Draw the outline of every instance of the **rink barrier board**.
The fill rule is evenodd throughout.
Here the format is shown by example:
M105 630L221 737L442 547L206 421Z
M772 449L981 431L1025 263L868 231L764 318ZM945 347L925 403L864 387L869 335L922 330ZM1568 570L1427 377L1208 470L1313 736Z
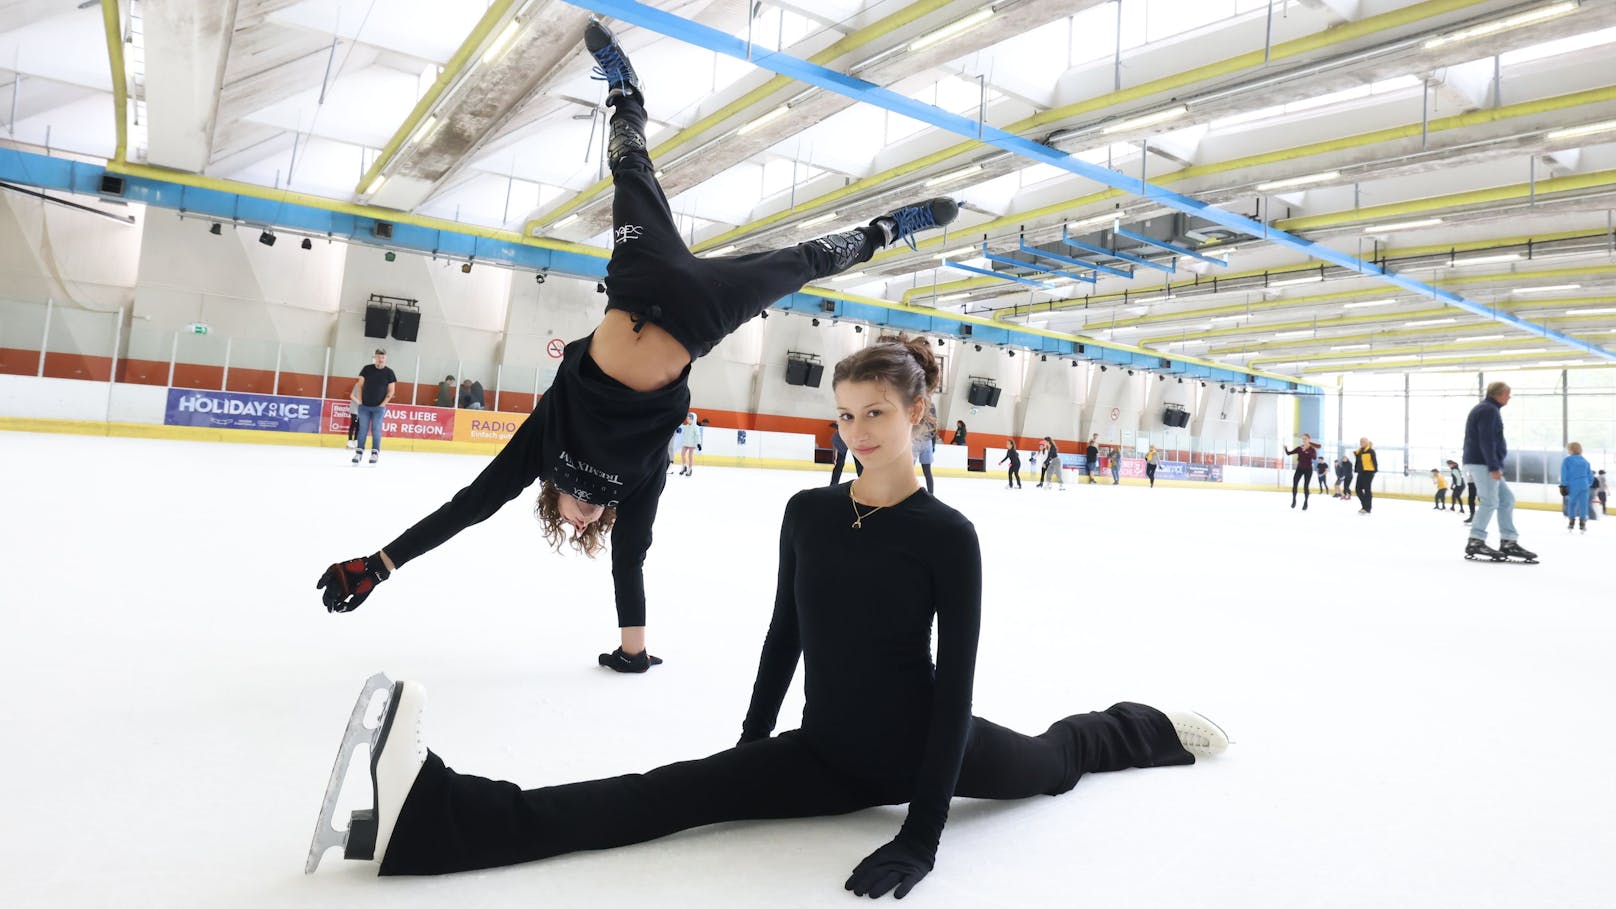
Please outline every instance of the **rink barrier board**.
M149 439L344 448L346 439L340 435L171 426L152 424L0 417L0 431L30 432ZM401 439L389 439L384 450L493 456L502 446L494 444ZM829 472L830 466L794 460L696 455L698 466L758 468ZM1158 480L1157 486L1188 489L1226 489L1288 493L1290 488L1248 483ZM1004 469L975 472L933 467L934 476L1005 482ZM1554 503L1517 502L1517 509L1559 512L1562 506ZM1375 498L1430 501L1430 494L1375 493ZM1125 478L1121 485L1147 485L1145 481ZM853 473L850 464L843 473Z

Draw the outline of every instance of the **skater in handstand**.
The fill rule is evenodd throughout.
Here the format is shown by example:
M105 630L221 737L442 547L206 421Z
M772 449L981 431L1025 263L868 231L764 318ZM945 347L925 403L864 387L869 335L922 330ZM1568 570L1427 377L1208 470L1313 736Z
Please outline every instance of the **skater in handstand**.
M901 239L913 247L913 233L954 221L957 203L939 197L877 217L868 225L779 250L722 258L696 258L682 241L646 150L644 101L638 76L608 29L591 20L584 40L610 90L606 103L613 108L607 154L614 181L612 256L607 266L605 315L592 334L567 345L555 381L498 456L453 498L377 552L330 565L317 583L329 612L350 612L395 570L488 517L538 479L542 483L535 510L547 543L559 551L564 543L592 558L609 532L620 646L598 662L620 672L642 672L661 661L646 651L643 564L665 479L666 444L689 410L690 364L771 304L805 285L869 260L877 249Z
M422 743L423 688L416 682L397 682L372 745L373 811L357 812L347 838L347 858L378 860L381 875L437 874L516 864L569 853L638 843L699 826L730 821L840 815L875 806L909 804L907 816L894 837L857 862L844 886L859 896L904 895L932 870L952 798L1018 799L1066 793L1088 772L1191 764L1228 746L1226 734L1198 713L1172 713L1133 702L1059 719L1038 736L1027 736L971 715L981 605L982 561L971 521L922 490L912 468L911 441L931 432L926 403L940 376L929 344L888 341L864 349L837 363L833 383L842 434L865 461L865 474L848 484L808 489L791 498L782 520L775 606L738 745L707 758L664 766L647 773L534 789L455 772ZM799 661L803 664L805 704L800 728L771 736ZM933 618L937 623L936 663L930 649ZM310 869L325 845L317 838Z

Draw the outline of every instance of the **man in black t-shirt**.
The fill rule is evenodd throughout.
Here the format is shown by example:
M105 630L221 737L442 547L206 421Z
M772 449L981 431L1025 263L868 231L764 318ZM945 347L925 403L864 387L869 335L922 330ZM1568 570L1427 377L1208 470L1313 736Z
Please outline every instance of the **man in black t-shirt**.
M1093 434L1085 449L1085 462L1084 471L1089 484L1095 484L1094 474L1098 466L1099 458L1099 452L1097 444L1097 434Z
M364 367L350 394L350 398L359 424L358 443L351 463L360 464L367 436L372 438L370 464L378 461L382 435L382 423L386 405L392 401L395 394L397 378L393 370L386 366L387 355L384 349L377 348L374 353L374 363Z

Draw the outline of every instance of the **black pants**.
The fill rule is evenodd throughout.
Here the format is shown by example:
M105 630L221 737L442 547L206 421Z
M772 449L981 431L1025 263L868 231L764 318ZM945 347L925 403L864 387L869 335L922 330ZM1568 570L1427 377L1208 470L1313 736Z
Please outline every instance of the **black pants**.
M1451 499L1450 510L1463 510L1462 496L1465 490L1465 484L1458 484L1453 487L1451 495Z
M1021 466L1017 463L1013 463L1008 469L1007 476L1007 486L1012 486L1020 488L1022 484L1019 471Z
M1326 474L1316 474L1320 493L1323 494L1328 492L1328 482Z
M1439 489L1435 492L1434 501L1434 505L1438 508L1442 508L1446 506L1447 490L1445 489Z
M1356 474L1356 492L1362 508L1366 512L1372 511L1372 484L1376 471L1363 471Z
M799 730L733 748L700 760L672 764L645 773L524 791L515 784L455 773L430 754L403 807L380 869L382 875L437 874L515 864L578 851L609 848L647 841L690 828L729 821L840 815L871 807L907 803L913 781L875 779L859 773L856 759L820 752L811 736ZM988 799L1017 799L1065 793L1086 773L1194 763L1162 713L1142 704L1120 703L1105 711L1061 719L1040 736L1026 736L975 718L955 789L958 796Z
M934 480L932 470L932 465L928 463L923 463L920 465L923 474L926 488L929 494L934 493Z
M774 303L813 281L837 273L831 251L812 241L784 249L729 257L699 258L692 254L680 235L648 154L642 149L627 152L614 162L613 246L605 281L608 297L607 310L618 309L663 328L688 350L693 360L705 355L721 340ZM616 98L613 121L625 121L643 131L647 115L637 97ZM878 247L878 229L859 227L867 246L858 261L867 261Z
M1157 465L1153 463L1147 463L1145 469L1150 486L1153 488Z
M1473 517L1475 512L1478 494L1477 485L1473 482L1467 484L1468 492L1467 500L1468 504L1469 514Z
M1312 473L1310 469L1298 467L1293 471L1293 484L1292 489L1294 506L1300 482L1304 503L1308 500L1310 496L1312 482Z
M840 481L844 466L850 454L845 450L837 450L835 457L831 479L828 485L837 485ZM858 477L862 475L862 465L857 458L852 457Z

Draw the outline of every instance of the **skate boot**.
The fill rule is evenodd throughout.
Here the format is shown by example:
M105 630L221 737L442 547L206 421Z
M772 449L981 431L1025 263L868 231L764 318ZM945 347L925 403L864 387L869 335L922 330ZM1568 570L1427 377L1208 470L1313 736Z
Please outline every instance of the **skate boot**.
M343 846L346 859L380 861L384 856L402 807L428 755L420 733L425 689L416 682L392 682L382 673L368 679L355 705L331 775L304 872L313 874L325 852L332 846ZM352 812L346 832L335 830L332 821L351 757L360 744L369 744L372 807ZM388 692L375 727L366 726L374 694Z
M608 106L618 96L631 95L643 101L641 86L634 69L610 30L596 18L592 17L585 28L585 45L597 64L594 70L595 80L607 82L609 89L607 101Z
M1575 530L1576 526L1576 519L1572 519L1568 521L1568 532Z
M1503 540L1497 552L1506 557L1518 559L1528 562L1536 562L1537 554L1529 551L1520 546L1516 540Z
M1230 743L1228 736L1218 725L1199 713L1188 711L1168 711L1163 713L1172 724L1183 748L1199 758L1211 757L1224 751Z
M369 459L369 464L373 465L377 463L379 458L379 450L372 450Z
M661 659L649 654L648 650L632 655L626 653L620 646L611 653L601 653L598 658L599 665L607 667L619 673L643 673L653 666L663 664Z
M1473 538L1468 539L1465 550L1465 558L1471 560L1486 558L1496 561L1505 559L1503 554L1487 545L1484 539Z
M914 205L903 207L877 218L871 222L871 227L878 227L884 231L886 241L883 245L890 245L897 240L902 240L912 250L918 249L912 236L921 230L949 225L957 218L958 206L954 200L939 197Z
M356 448L353 456L351 460L351 464L358 465L362 461L364 452L362 448Z
M1578 523L1579 527L1579 531L1585 533L1586 531L1586 519L1579 519Z

